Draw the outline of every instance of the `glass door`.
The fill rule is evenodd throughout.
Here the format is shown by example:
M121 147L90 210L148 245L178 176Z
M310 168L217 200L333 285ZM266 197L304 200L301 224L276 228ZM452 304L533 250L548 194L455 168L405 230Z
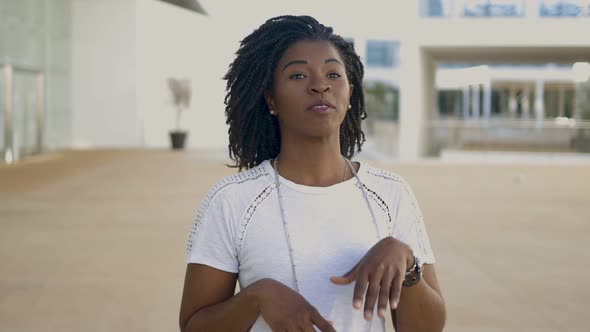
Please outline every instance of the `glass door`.
M44 76L40 71L28 68L14 67L5 63L2 67L2 78L0 82L1 91L0 104L2 105L0 118L2 130L2 140L0 140L0 147L2 147L4 162L11 163L19 160L26 156L41 152L43 144L42 134L44 111Z
M25 73L16 71L14 76L13 105L13 117L15 148L17 159L40 152L38 144L39 140L38 134L39 134L38 126L41 122L38 117L42 115L39 112L38 105L42 101L37 88L37 79L38 75L31 73Z

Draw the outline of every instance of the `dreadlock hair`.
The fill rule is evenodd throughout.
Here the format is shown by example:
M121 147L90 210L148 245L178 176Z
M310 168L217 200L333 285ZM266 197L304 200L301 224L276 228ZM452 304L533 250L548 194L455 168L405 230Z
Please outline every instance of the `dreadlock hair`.
M273 88L273 72L284 52L294 43L303 40L316 40L329 41L339 52L345 63L347 78L354 88L350 101L352 108L348 110L340 129L340 139L341 153L350 159L356 151L360 151L366 137L361 129L361 122L366 116L362 86L364 70L361 60L354 50L353 45L334 33L332 27L326 27L310 16L292 16L288 15L271 18L241 41L235 60L230 64L229 69L224 78L227 82L227 94L224 100L225 106L226 122L229 126L229 156L236 164L227 166L249 169L255 167L265 160L276 157L280 153L281 140L279 123L277 117L271 115L263 94L265 90Z

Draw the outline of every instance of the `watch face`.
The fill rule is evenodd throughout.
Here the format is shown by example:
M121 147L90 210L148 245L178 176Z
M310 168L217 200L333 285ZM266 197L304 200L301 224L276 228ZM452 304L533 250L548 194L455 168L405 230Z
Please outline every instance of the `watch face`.
M413 285L417 283L420 279L420 274L416 273L411 274L413 275L406 276L406 278L403 283L403 286L408 287Z
M422 270L422 266L418 257L414 257L414 264L407 273L406 272L404 283L403 281L403 286L408 287L413 285L417 283L421 278Z

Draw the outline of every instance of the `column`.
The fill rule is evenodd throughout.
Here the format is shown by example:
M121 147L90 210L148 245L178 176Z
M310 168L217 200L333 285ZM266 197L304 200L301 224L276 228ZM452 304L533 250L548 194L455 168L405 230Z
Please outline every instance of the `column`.
M529 86L525 84L522 93L521 101L522 115L521 114L522 119L527 120L530 118L530 109L529 90Z
M475 119L479 119L480 117L480 96L479 98L480 92L480 84L476 84L472 86L472 118Z
M400 110L398 151L400 160L408 161L415 160L429 153L429 143L428 138L430 129L428 125L430 114L434 112L436 92L435 87L435 74L436 66L430 55L409 38L400 42L400 51L404 64L400 69Z
M462 107L462 115L463 119L468 119L469 117L469 110L470 104L469 106L470 98L470 90L469 86L464 86L462 89L463 104Z
M483 85L483 117L485 121L489 120L491 116L491 99L492 93L491 82L488 82Z
M535 123L537 129L541 129L543 125L544 117L545 119L544 100L544 83L541 79L537 79L535 83L535 101L534 105L535 115Z

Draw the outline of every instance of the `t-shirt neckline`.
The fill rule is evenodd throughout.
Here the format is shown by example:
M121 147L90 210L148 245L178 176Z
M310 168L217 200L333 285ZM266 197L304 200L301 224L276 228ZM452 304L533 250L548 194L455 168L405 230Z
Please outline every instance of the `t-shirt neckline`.
M351 185L355 185L357 180L354 176L344 181L327 187L311 186L296 183L283 177L279 173L279 183L283 184L289 188L300 192L312 194L328 194L341 191L343 187L346 187ZM271 175L273 183L275 180L275 173L274 169L271 164L271 159L265 160L263 165L268 172ZM364 172L365 167L365 163L360 161L350 161L353 163L359 163L359 168L357 174L362 182L362 175Z

